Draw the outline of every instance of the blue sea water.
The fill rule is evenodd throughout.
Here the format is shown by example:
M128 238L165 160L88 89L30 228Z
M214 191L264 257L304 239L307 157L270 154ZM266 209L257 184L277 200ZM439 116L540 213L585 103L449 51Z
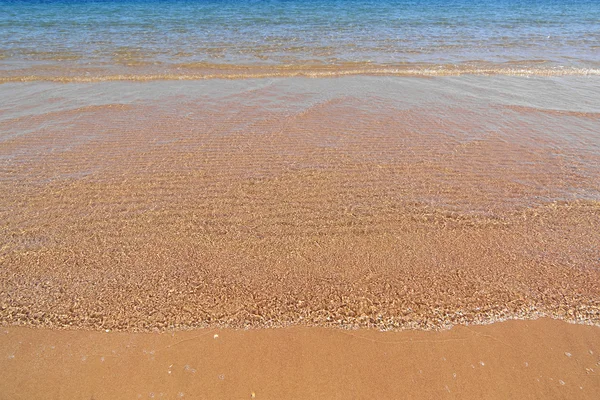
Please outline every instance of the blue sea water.
M594 70L600 66L600 0L237 0L106 0L14 1L0 0L0 74L7 76L43 68L85 71L106 70L173 71L201 66L322 67L349 66L391 67L426 66L431 70L469 67L494 69L507 66L528 68Z

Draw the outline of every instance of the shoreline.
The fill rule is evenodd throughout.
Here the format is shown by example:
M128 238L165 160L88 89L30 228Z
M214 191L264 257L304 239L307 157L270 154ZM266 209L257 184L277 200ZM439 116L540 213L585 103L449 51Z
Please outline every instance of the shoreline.
M570 325L594 327L600 328L600 322L585 320L577 320L548 315L547 313L540 312L530 316L520 316L500 318L494 320L468 321L427 328L417 326L383 327L378 325L340 324L307 324L300 321L285 323L270 321L263 325L251 325L247 324L231 325L224 323L200 323L188 326L169 326L160 328L152 327L145 329L111 328L87 326L67 325L49 325L32 323L28 321L16 324L0 320L0 329L27 329L44 331L106 333L137 334L155 334L164 335L200 331L226 330L235 331L306 329L315 329L338 330L345 332L367 331L384 333L427 332L435 333L446 332L459 327L482 327L510 322L534 322L540 320L554 321Z

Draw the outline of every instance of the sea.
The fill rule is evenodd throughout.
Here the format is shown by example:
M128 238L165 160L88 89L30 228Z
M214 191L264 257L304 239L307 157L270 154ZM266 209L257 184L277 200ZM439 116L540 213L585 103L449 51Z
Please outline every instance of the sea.
M245 0L0 0L0 81L52 79L196 79L216 77L241 78L267 76L331 76L352 74L409 75L509 74L514 75L600 75L600 1L594 0Z

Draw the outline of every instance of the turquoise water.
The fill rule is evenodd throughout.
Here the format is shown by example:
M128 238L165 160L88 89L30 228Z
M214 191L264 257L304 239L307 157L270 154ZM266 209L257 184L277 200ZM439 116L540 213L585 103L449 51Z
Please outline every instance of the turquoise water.
M367 67L426 68L431 71L457 68L466 70L520 68L531 71L564 69L588 73L600 67L600 0L497 0L345 0L271 0L117 1L0 1L0 72L4 77L34 74L44 70L46 74L170 73L197 68L219 68L237 66L268 68L299 67L306 69L328 67Z

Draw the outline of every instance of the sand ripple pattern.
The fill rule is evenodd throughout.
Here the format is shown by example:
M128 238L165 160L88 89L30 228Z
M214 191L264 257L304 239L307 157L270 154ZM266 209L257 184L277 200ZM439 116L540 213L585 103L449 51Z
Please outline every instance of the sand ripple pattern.
M10 87L14 104L7 104L0 122L0 316L3 324L142 331L210 326L267 327L289 324L390 329L438 329L461 323L484 323L511 318L534 318L544 315L575 322L600 324L600 120L582 101L578 108L563 110L493 100L491 84L484 84L488 101L474 94L470 81L458 81L473 91L468 94L449 89L453 81L411 81L403 88L390 88L390 80L346 78L319 83L311 80L249 81L229 90L224 83L203 87L93 84L66 87L56 84L20 84ZM122 102L96 100L117 90ZM68 90L82 103L65 100Z

